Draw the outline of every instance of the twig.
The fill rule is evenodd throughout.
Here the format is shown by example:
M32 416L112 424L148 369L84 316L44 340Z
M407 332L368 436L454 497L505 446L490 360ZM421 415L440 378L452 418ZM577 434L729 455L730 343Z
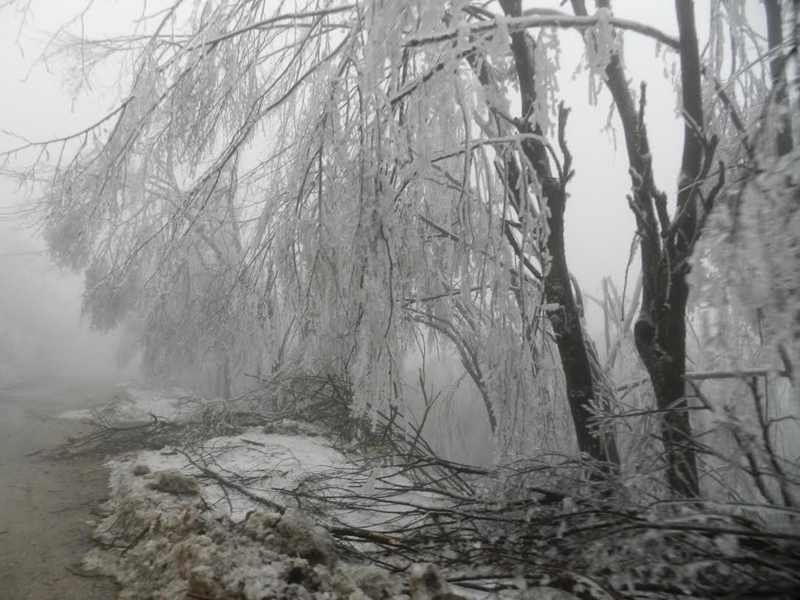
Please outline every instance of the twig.
M779 377L787 378L791 375L785 370L781 369L753 368L753 369L686 372L685 376L686 380L695 381L729 379L745 379L755 377L765 377L773 374ZM629 382L620 385L616 387L617 392L621 392L637 386L645 384L649 382L649 376L644 375Z
M600 19L599 15L583 17L577 17L563 14L527 15L519 17L507 18L502 22L510 34L530 28L544 28L548 27L563 28L587 29L597 24ZM674 50L679 49L679 41L675 38L666 34L655 27L625 19L611 17L607 20L612 26L625 30L630 30L655 40ZM404 47L416 47L455 39L462 32L453 29L427 36L413 37L405 41ZM491 32L499 28L501 22L497 19L469 26L469 36L475 36Z
M329 529L331 534L340 537L349 537L361 539L379 544L411 551L417 551L412 547L407 545L394 538L382 533L364 529L345 527L339 527Z
M121 555L126 554L130 550L134 548L144 537L151 529L151 525L148 523L147 525L136 537L122 552Z
M785 540L795 542L800 542L800 534L784 531L774 531L750 530L741 528L721 527L716 527L697 525L687 525L676 523L635 522L621 527L615 533L620 533L626 530L640 529L659 530L681 532L692 532L719 536L720 535L732 535L747 538Z
M265 447L266 445L260 442L255 441L246 439L242 439L243 442L253 445L261 447Z
M184 455L189 462L196 468L206 475L217 481L220 485L228 487L237 491L253 501L269 508L281 514L286 512L286 507L267 499L257 495L246 488L205 467L194 460L184 450L178 449L176 450Z

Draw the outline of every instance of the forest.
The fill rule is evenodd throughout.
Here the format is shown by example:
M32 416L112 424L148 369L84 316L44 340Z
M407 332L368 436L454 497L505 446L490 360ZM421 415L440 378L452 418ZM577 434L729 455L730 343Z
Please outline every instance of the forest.
M119 356L160 386L181 386L212 402L205 417L180 426L155 420L135 435L174 437L184 443L268 424L265 408L315 428L360 459L358 472L342 476L347 493L326 496L324 480L310 478L290 496L323 522L348 557L402 573L419 563L433 563L452 586L502 595L541 584L583 598L789 598L800 589L800 116L800 4L795 0L617 0L291 0L164 0L136 3L135 19L105 31L95 3L77 4L71 19L45 43L38 62L58 69L75 101L105 89L100 112L68 135L19 142L2 152L0 170L28 191L26 217L40 229L52 262L83 277L82 315L93 328L120 336ZM374 486L376 469L391 469L384 522L361 527L329 516L362 509ZM14 0L4 7L26 32L43 0ZM185 454L201 472L245 496L247 481L216 475ZM106 427L90 443L121 444L119 431ZM435 508L402 495L414 492L439 498Z

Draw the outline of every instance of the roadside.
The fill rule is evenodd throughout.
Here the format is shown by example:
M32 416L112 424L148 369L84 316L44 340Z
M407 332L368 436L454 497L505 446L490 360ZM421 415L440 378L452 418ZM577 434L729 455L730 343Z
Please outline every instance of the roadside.
M412 600L576 600L573 594L542 584L542 574L529 581L515 576L523 563L504 549L500 538L516 546L514 532L500 522L516 516L513 528L522 531L532 515L530 506L493 513L493 505L471 483L492 483L473 469L462 470L454 463L429 463L424 441L409 442L411 436L399 425L381 424L380 444L375 444L374 431L365 421L353 426L348 397L317 391L275 412L276 389L271 386L226 402L204 399L182 390L126 388L93 415L99 428L86 438L73 440L68 450L76 455L110 454L110 500L101 507L104 518L94 531L95 546L83 560L89 571L113 576L121 583L120 600L306 598L353 600L383 599ZM569 590L580 583L575 578L558 582ZM72 411L61 416L86 419L87 413ZM503 555L511 556L506 565L496 566ZM387 459L401 456L399 465Z
M30 454L63 443L70 437L87 433L91 429L82 422L57 418L64 410L84 409L111 399L116 391L113 382L100 380L71 380L55 379L0 389L0 589L4 598L26 600L108 600L117 597L117 586L108 578L85 576L80 569L80 558L91 546L92 521L99 520L93 513L98 503L106 497L108 476L101 459L72 459L53 461Z
M651 591L656 598L682 596L795 598L799 538L782 527L741 520L739 513L686 506L676 515L671 506L634 504L619 493L617 506L599 503L597 488L571 486L563 464L549 470L533 459L514 461L490 471L438 459L415 430L407 430L402 418L382 416L377 426L352 418L350 396L328 381L275 410L281 394L318 379L302 375L273 383L248 395L225 402L201 398L183 390L118 388L109 383L54 383L0 391L0 489L0 532L0 588L13 600L129 599L134 600L306 598L438 600L572 600L599 596L638 597ZM64 442L68 434L75 436L66 449L71 457L109 455L111 497L94 516L90 512L106 494L106 473L98 460L33 461L27 453ZM97 428L79 425L90 405L104 405L93 414ZM112 576L124 586L118 591L108 579L86 577L91 572Z

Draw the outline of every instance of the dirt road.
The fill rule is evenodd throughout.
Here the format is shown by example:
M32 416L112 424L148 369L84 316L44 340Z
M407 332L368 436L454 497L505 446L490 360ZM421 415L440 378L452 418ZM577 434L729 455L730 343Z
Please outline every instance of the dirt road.
M100 460L71 460L53 461L27 455L38 450L52 447L89 429L80 423L56 418L62 411L83 408L107 401L114 396L113 381L51 381L0 389L0 598L12 600L110 600L117 597L115 584L106 578L92 578L78 575L80 557L90 546L92 510L107 494L107 475Z

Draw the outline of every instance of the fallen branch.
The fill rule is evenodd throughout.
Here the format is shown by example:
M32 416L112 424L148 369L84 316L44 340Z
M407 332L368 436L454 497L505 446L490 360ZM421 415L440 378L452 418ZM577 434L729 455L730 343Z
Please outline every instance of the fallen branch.
M183 450L177 449L191 464L205 475L213 479L220 485L234 490L242 494L252 501L267 507L277 512L282 515L287 511L286 507L258 495L252 492L245 487L236 483L198 463L193 459Z
M784 378L790 378L790 373L783 369L753 368L751 369L703 371L691 372L685 373L685 378L690 381L720 380L723 379L747 379L755 377L766 377L772 375ZM629 382L623 383L616 387L616 391L619 393L650 382L649 376L644 375Z
M329 528L331 534L338 537L351 537L395 548L405 549L414 552L414 548L403 543L397 539L380 532L363 529L347 527Z
M121 554L124 555L138 544L145 536L149 532L151 528L149 523L147 525L122 552Z

